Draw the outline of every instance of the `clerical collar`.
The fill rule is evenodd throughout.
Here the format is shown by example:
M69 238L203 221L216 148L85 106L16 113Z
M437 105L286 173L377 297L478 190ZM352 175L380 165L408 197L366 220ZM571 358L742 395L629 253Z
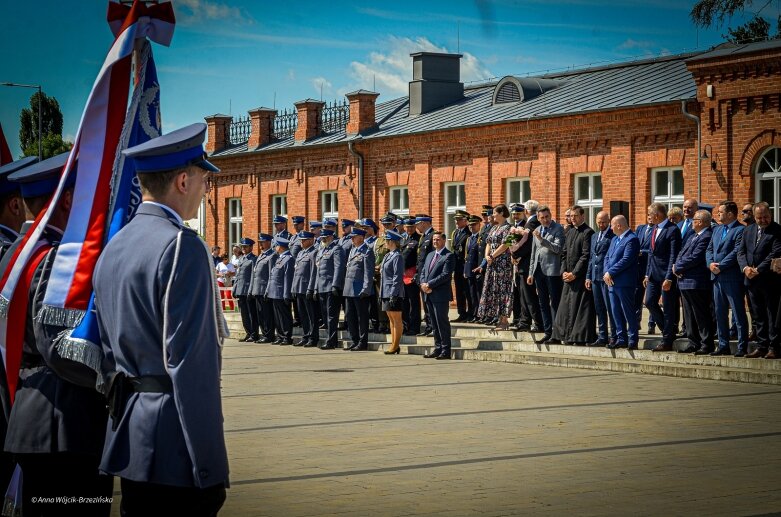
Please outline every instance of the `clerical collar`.
M147 203L161 208L167 212L174 216L174 217L180 225L184 225L183 220L179 214L174 210L168 206L164 204L158 202L146 200L142 203Z

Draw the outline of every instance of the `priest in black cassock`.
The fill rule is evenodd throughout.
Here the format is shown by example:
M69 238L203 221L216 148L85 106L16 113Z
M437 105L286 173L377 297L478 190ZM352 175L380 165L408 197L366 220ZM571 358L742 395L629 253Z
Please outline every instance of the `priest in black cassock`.
M591 237L595 232L585 223L584 211L582 207L576 205L570 209L571 219L573 227L566 234L565 247L561 265L562 277L564 281L560 305L554 322L552 338L567 344L585 345L594 341L596 336L595 325L595 311L593 302L592 293L585 288L585 282L590 255L590 247Z

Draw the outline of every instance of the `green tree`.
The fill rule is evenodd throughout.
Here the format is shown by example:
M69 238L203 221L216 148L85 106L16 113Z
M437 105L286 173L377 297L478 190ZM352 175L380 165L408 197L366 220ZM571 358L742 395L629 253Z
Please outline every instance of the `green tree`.
M43 158L45 159L68 150L72 147L71 143L62 141L63 116L57 100L42 93L35 92L30 99L30 108L23 108L20 117L20 128L19 135L20 143L24 156L38 156L38 106L41 102L41 126Z
M696 26L706 28L714 26L720 27L736 13L742 13L756 5L754 0L698 0L694 5L690 13L690 17ZM723 36L727 40L734 43L747 43L781 38L781 14L777 19L776 35L769 35L770 23L761 15L762 11L771 6L772 0L764 0L754 14L753 18L747 22L733 29L728 27L728 34Z

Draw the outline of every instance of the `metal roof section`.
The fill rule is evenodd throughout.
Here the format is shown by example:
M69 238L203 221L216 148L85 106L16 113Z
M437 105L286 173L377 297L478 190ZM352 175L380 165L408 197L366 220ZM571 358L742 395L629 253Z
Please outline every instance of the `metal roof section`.
M591 112L631 108L661 104L696 98L696 84L686 65L688 59L696 54L683 54L531 77L505 77L500 81L464 88L463 97L454 103L416 116L409 116L409 97L405 96L376 104L376 116L377 129L363 136L365 140L484 125L498 124L532 119L574 115ZM251 152L263 152L287 148L334 144L348 141L344 130L295 144L293 137L275 141ZM518 85L520 101L496 103L497 86L504 83ZM212 154L217 157L248 153L247 144L242 143Z
M530 77L524 77L506 76L499 81L495 87L492 104L499 104L528 101L563 84L565 80Z
M728 57L732 57L738 55L764 51L769 50L781 49L781 39L744 44L724 43L707 52L698 54L688 60L693 62L715 58Z

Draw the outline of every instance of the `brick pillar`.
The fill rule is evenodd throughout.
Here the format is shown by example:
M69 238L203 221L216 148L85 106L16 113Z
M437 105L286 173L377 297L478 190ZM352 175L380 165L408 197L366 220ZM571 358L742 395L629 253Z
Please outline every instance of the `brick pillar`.
M206 152L210 154L222 150L226 148L229 143L229 127L232 122L232 116L219 114L216 114L205 118L207 125L207 139L205 147Z
M307 99L294 104L297 110L298 120L297 128L295 134L295 142L298 143L314 138L320 134L320 119L323 108L325 104L324 102L311 99Z
M274 121L277 111L269 108L261 107L247 112L251 120L251 131L248 143L248 150L256 149L270 142L273 133Z
M359 90L345 95L349 102L350 115L349 116L349 121L346 128L346 133L349 135L361 133L376 126L375 115L375 108L376 100L380 93L363 90Z

